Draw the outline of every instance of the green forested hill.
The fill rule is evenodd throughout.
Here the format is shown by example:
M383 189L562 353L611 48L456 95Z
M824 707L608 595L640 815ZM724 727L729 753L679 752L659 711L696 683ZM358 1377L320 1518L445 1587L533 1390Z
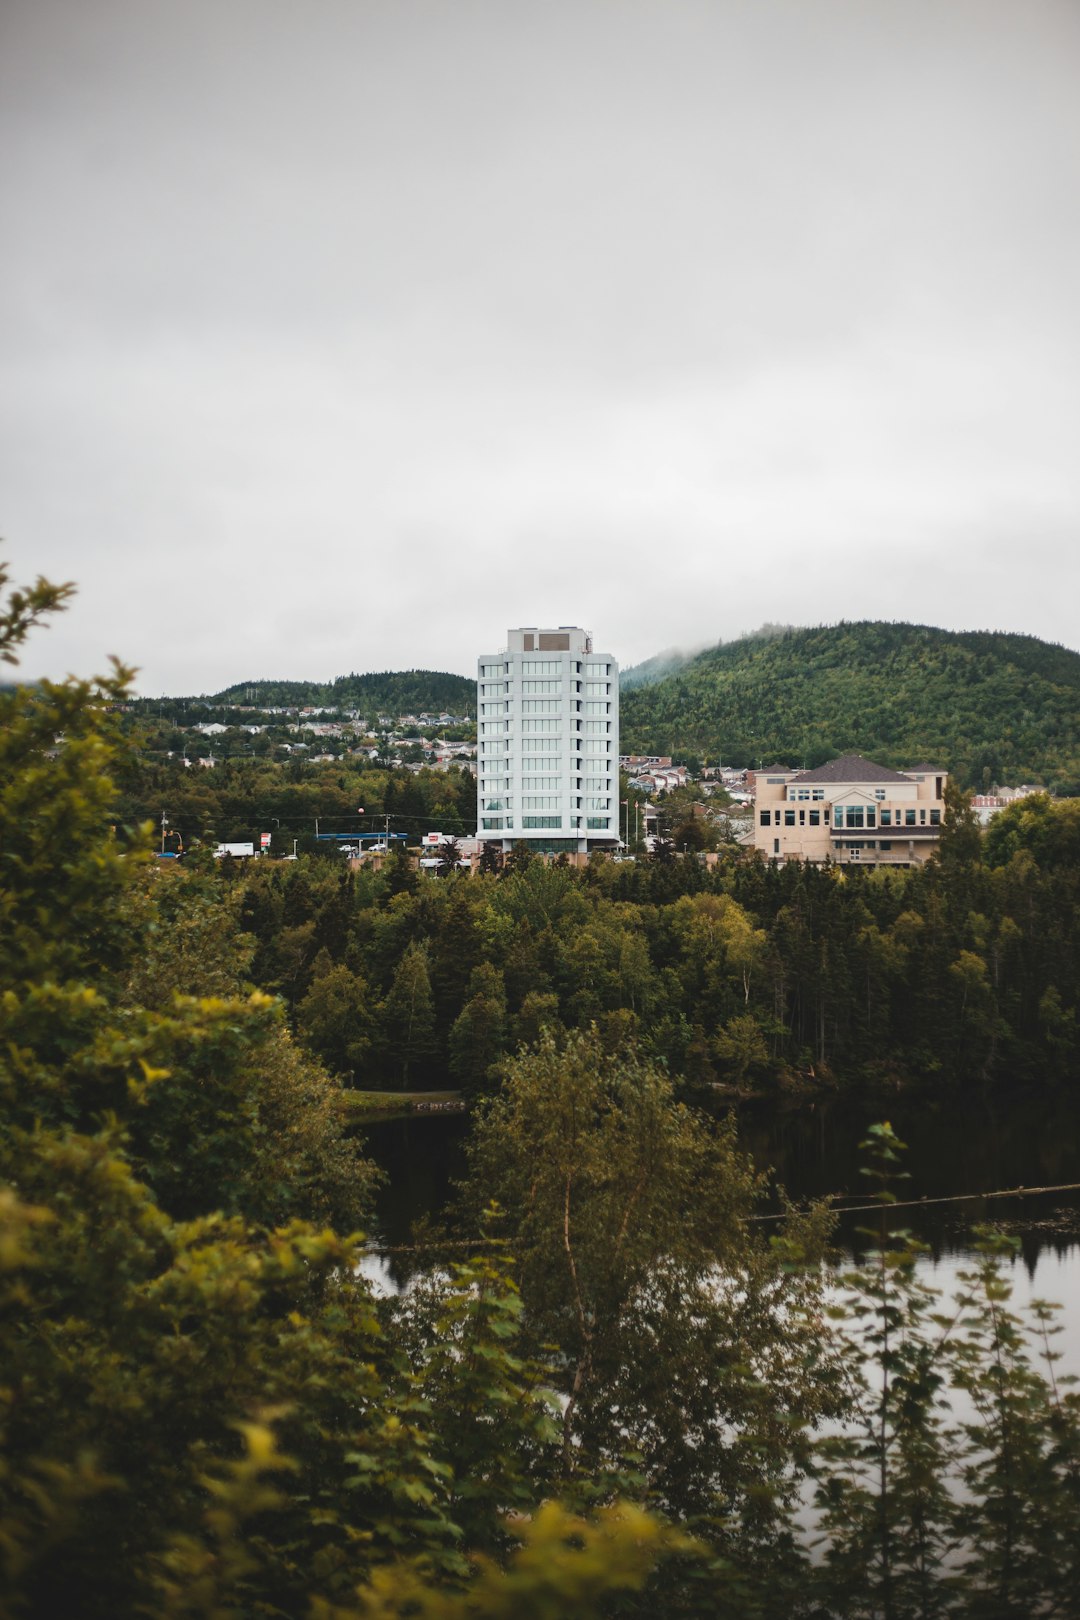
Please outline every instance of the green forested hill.
M788 629L767 639L755 636L704 651L664 678L625 692L622 707L622 748L642 752L690 751L745 765L779 760L810 768L842 753L857 752L895 766L927 760L943 765L968 786L1036 780L1063 791L1080 792L1080 654L1033 637L989 632L952 632L911 624L864 622L809 629Z
M681 670L694 655L673 649L652 656L638 664L622 669L620 676L620 688L623 693L645 685L654 685L664 678Z
M409 712L472 714L475 708L476 680L450 673L425 670L407 670L345 675L327 683L296 681L264 680L237 684L216 695L214 702L265 706L332 705L394 715Z

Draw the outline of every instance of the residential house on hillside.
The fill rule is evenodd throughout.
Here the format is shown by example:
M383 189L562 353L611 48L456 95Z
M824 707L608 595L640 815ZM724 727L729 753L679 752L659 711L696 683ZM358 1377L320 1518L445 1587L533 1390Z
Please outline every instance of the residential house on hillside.
M648 793L665 793L686 786L689 778L686 768L681 766L652 770L639 770L629 778L629 786Z
M753 845L770 859L908 866L924 862L936 846L944 816L944 788L948 773L933 764L921 764L900 773L857 755L845 755L813 770L796 772L779 766L755 773L755 804Z

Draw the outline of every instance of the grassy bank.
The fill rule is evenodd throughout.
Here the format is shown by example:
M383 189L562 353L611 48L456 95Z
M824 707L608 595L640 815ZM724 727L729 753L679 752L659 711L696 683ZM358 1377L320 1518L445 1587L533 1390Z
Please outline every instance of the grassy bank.
M414 1091L345 1089L342 1094L342 1108L347 1117L354 1118L405 1112L449 1112L465 1108L464 1095L458 1090Z

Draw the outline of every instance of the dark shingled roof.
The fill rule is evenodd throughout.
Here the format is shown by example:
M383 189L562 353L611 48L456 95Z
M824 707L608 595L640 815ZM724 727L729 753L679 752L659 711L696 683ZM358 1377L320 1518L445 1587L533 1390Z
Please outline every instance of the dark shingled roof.
M839 757L813 770L802 772L793 779L798 783L812 782L819 783L863 783L868 782L891 783L910 783L910 776L880 765L856 754Z
M928 763L921 763L907 767L904 774L909 775L921 774L926 775L942 775L949 774L942 767Z

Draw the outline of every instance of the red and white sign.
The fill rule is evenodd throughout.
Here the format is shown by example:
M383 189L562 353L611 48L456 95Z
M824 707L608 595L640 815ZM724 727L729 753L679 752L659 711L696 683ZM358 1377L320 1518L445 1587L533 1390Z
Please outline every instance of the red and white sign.
M271 841L271 834L268 832L262 832L260 835L260 846L263 850L269 848Z

